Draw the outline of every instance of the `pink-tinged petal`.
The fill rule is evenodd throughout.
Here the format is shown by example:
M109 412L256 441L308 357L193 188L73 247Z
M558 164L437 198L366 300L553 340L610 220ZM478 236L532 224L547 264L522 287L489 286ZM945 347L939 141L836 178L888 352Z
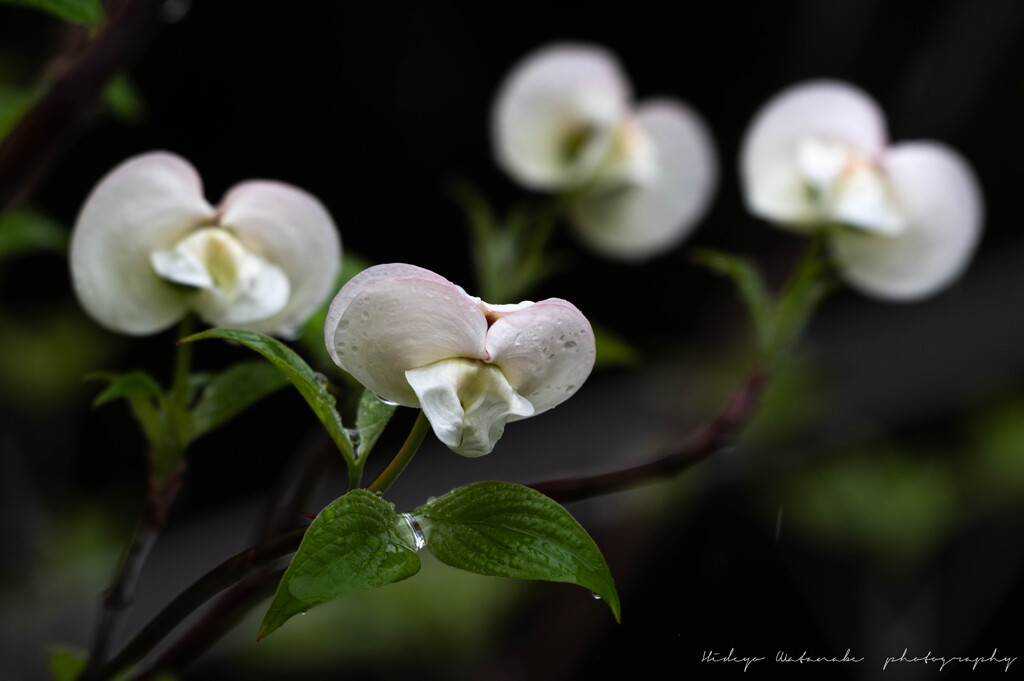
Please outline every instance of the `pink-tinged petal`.
M851 230L837 231L832 241L833 254L843 278L854 287L869 295L891 301L912 301L931 295L948 286L964 272L980 238L984 209L982 194L974 174L968 163L954 150L935 142L913 142L894 145L885 155L883 166L905 220L905 230L897 237L878 236Z
M248 249L283 271L288 279L290 291L288 302L280 311L265 319L243 325L248 329L281 335L292 335L328 297L336 280L341 258L341 244L337 228L324 206L312 195L291 185L270 181L249 181L237 185L227 193L219 208L220 225L233 231Z
M801 149L808 144L841 145L869 161L878 161L888 140L884 116L872 98L858 88L839 81L812 81L787 88L768 101L756 114L741 145L740 164L741 180L748 209L754 214L798 231L805 231L823 219L813 201L811 187L817 178L802 174L799 164Z
M95 187L81 210L72 233L69 258L73 285L82 306L98 322L111 330L132 335L147 335L166 328L182 317L188 308L187 294L160 277L151 266L150 255L155 250L168 249L192 229L212 222L215 212L203 197L201 180L192 166L179 156L164 152L153 152L129 159L114 169Z
M716 153L710 131L698 114L684 104L669 100L659 100L642 105L634 118L652 145L652 166L645 179L637 183L603 189L597 187L579 200L573 208L573 223L579 236L591 247L608 257L634 261L652 257L675 247L694 229L709 207L717 182L718 170Z
M628 110L629 87L616 59L604 49L587 44L555 44L540 49L527 56L515 66L500 88L492 114L492 132L497 160L504 170L527 187L539 189L565 189L581 185L591 179L606 156L611 144L615 126Z
M325 344L328 352L336 364L341 364L334 347L336 333L339 321L351 303L361 292L364 287L378 279L393 277L420 278L442 283L450 283L447 279L429 270L412 265L401 263L390 263L370 267L360 272L345 284L332 301L327 314L325 324Z
M495 321L487 332L486 347L491 362L499 367L517 393L526 398L533 405L536 415L554 407L575 393L590 374L594 364L596 353L595 339L589 322L575 306L561 299L548 299L510 313ZM509 420L516 420L521 417L512 416Z
M450 358L486 359L484 344L487 322L476 301L457 286L436 275L378 276L371 268L342 288L331 307L330 317L334 326L334 334L326 341L338 365L381 398L408 406L418 406L415 393L406 380L404 372ZM353 297L346 289L353 285L359 288ZM335 305L342 309L340 314L334 311Z

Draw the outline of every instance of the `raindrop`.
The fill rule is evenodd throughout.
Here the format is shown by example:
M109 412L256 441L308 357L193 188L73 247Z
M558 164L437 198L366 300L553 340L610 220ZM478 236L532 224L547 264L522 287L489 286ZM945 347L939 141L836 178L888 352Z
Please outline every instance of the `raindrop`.
M569 349L573 348L577 346L577 343L574 341L566 341L564 345L564 349Z
M599 595L596 593L592 593L592 597L596 600L602 600L600 595Z
M426 542L420 526L414 517L408 513L403 513L401 515L412 532L415 543L415 547L417 551L422 549L426 544Z
M576 387L575 384L571 384L567 386L565 390L568 392L572 390Z
M437 498L433 496L430 497L429 496L426 502L429 506L429 504L433 504L436 500Z
M341 330L345 329L349 326L350 322L349 320L345 319L344 319L338 322L337 329Z
M324 386L328 385L329 382L327 377L323 374L319 372L314 373L314 378L317 383Z
M386 405L395 407L400 406L399 403L389 400L382 398L379 395L378 398L379 400Z

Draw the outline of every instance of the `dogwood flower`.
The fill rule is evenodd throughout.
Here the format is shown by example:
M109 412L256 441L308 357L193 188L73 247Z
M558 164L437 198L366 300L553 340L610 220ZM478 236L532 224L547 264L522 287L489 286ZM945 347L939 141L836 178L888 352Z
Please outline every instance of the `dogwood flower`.
M93 189L80 212L71 237L70 262L73 285L82 306L100 324L116 332L140 336L164 330L192 310L208 323L290 336L327 297L340 267L341 245L331 216L317 199L296 187L274 181L246 181L229 190L217 209L204 199L201 181L193 166L179 156L157 151L132 158L115 168Z
M330 305L325 326L325 343L333 361L382 399L423 410L438 438L457 453L472 457L489 453L502 434L506 423L534 416L555 407L575 393L591 372L595 358L595 340L590 324L577 308L562 299L494 306L467 294L463 289L431 271L404 263L373 266L357 275L342 288Z
M646 259L672 248L691 232L708 208L717 183L717 159L709 130L697 113L679 101L663 98L632 106L629 84L615 57L600 47L584 44L554 44L535 51L513 68L498 92L492 115L494 148L499 165L527 188L571 194L570 219L581 240L605 256L629 260Z
M800 234L827 228L831 254L843 279L863 293L886 300L907 301L923 298L944 288L962 274L979 240L984 209L980 188L968 163L955 151L935 141L917 141L888 145L885 118L877 104L861 90L842 82L818 81L793 86L776 95L756 114L741 148L741 177L750 212Z

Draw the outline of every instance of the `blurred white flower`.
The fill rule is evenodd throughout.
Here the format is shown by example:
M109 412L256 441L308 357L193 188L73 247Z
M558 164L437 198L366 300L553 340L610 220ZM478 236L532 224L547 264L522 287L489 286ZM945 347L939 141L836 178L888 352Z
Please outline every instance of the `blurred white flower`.
M296 187L272 181L249 181L234 186L216 209L205 200L200 179L194 168L182 158L164 151L135 156L115 168L94 188L80 212L71 237L70 261L73 286L85 310L103 326L121 333L144 336L167 328L192 310L208 323L281 335L293 334L328 296L340 266L341 248L338 233L328 212L317 199Z
M578 309L562 299L508 305L491 305L467 294L462 288L430 271L404 263L374 266L357 275L342 288L330 306L325 325L325 344L334 361L380 398L407 406L422 408L439 440L464 457L488 454L502 434L506 423L545 412L572 396L591 373L595 358L595 341L590 324Z
M710 131L698 114L681 102L665 98L632 105L629 85L615 57L600 47L583 44L555 44L537 50L516 65L501 86L493 109L492 128L496 157L503 169L527 188L572 194L571 221L582 240L605 256L628 260L644 259L673 248L689 234L708 209L717 181L717 160Z
M830 250L842 277L857 290L882 299L911 301L931 295L950 284L963 272L979 240L983 216L983 198L971 167L957 152L937 142L921 141L888 145L885 118L876 103L859 89L842 82L816 81L790 87L769 100L754 117L741 148L741 178L749 211L793 231L808 233L817 229L828 229Z

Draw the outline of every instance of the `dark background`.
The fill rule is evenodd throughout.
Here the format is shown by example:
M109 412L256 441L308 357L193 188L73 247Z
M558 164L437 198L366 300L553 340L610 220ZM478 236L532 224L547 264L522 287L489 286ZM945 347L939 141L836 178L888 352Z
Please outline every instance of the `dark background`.
M404 261L432 269L473 291L465 219L447 191L457 178L469 179L503 211L524 196L492 163L488 126L492 96L507 70L528 51L557 39L600 43L619 55L639 100L664 93L688 101L708 120L720 150L721 182L712 211L690 242L751 253L777 279L802 244L745 214L735 173L739 141L756 108L780 88L806 78L843 78L873 94L887 113L893 140L940 139L959 150L976 168L987 201L986 233L972 269L951 290L918 305L885 305L843 292L826 303L750 437L676 481L569 506L605 551L624 601L621 626L579 589L557 585L519 586L507 600L483 585L477 609L454 596L468 584L437 563L423 567L441 581L432 600L409 591L404 604L361 596L351 615L339 601L316 633L328 642L297 663L270 640L255 647L252 620L184 675L192 679L257 678L596 678L649 675L737 678L743 665L700 663L703 651L768 657L746 673L755 677L877 678L888 654L1024 655L1022 617L1024 397L1024 250L1019 203L1024 180L1024 4L1011 0L848 0L585 3L490 3L174 2L182 18L167 25L128 72L147 105L144 121L132 126L97 111L63 143L32 203L68 226L95 181L126 157L157 148L175 151L196 165L214 202L236 181L265 176L302 186L326 203L348 250L375 262ZM644 351L639 369L603 371L555 415L512 426L492 457L469 461L428 445L393 490L400 511L470 480L497 478L526 482L657 454L709 417L750 365L748 330L730 287L690 266L682 249L636 267L600 260L560 232L553 246L568 253L572 268L546 282L535 297L563 296ZM88 410L93 388L68 380L66 390L27 399L24 384L6 384L0 423L4 467L0 678L38 678L45 644L87 645L95 603L136 512L143 445L123 407ZM133 629L196 576L252 542L261 493L280 480L317 427L294 393L280 393L191 449L189 481L142 583ZM0 307L11 318L38 325L43 310L75 308L63 260L38 255L2 265ZM81 344L97 347L93 368L145 368L166 381L173 352L171 332L145 339L114 338L83 322ZM0 46L23 57L22 74L37 72L61 42L59 22L26 10L0 6ZM848 647L864 664L779 667L775 652L840 657ZM215 367L242 357L238 348L199 347L199 364ZM947 666L941 678L996 677L1002 665ZM370 633L361 653L324 654L361 628ZM937 678L935 664L886 670L893 678ZM322 489L323 503L341 490L335 479Z

